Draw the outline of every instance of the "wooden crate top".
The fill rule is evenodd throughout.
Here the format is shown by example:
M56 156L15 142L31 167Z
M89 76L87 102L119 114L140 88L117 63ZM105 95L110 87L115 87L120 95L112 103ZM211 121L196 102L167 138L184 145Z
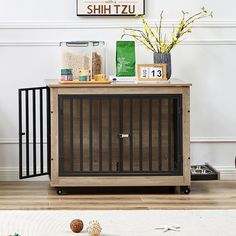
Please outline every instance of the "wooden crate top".
M47 80L45 81L47 86L51 88L74 88L78 87L78 88L82 87L84 88L93 87L91 88L98 87L103 87L101 88L107 87L105 88L114 87L120 88L125 87L131 87L129 88L136 87L189 87L192 85L191 83L182 81L178 79L170 79L170 80L162 82L114 82L110 84L63 84L58 80Z

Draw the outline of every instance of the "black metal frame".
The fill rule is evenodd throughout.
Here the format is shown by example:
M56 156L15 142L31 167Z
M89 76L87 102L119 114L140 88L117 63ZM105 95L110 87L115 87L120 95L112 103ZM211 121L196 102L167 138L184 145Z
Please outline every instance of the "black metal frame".
M36 87L34 88L23 88L18 90L19 128L19 178L22 179L46 175L50 175L51 165L50 161L51 149L51 144L50 109L50 89L47 87ZM44 131L45 125L47 130L47 162L45 168L44 157ZM36 130L37 124L37 118L39 118L39 124L40 130L38 135L39 137L39 148L37 148L37 134ZM25 141L25 157L23 154L23 138L24 134L26 138ZM32 134L32 153L30 151L30 134ZM29 106L29 94L31 94L32 104L31 109ZM39 117L36 117L36 105L39 113ZM32 133L30 131L30 120L32 123ZM43 98L45 98L46 102L46 107L44 107ZM44 113L46 113L47 121L44 120ZM38 103L36 104L36 97L38 94ZM23 131L23 122L25 125L25 131ZM25 160L26 165L23 165L23 160ZM37 150L39 150L39 155L37 155ZM30 161L32 162L32 166L30 166ZM32 115L31 117L30 111L32 111ZM39 167L36 166L39 162ZM25 95L23 100L23 94ZM22 116L24 112L25 116ZM36 94L37 90L39 92Z
M59 133L59 176L183 176L183 153L182 106L182 94L164 94L158 95L154 94L146 95L133 95L58 95L59 117L58 127ZM72 166L71 171L65 171L63 165L64 156L63 155L63 107L63 103L64 99L69 99L70 103L74 99L80 99L80 116L83 117L83 99L88 99L89 101L89 171L85 171L83 168L83 120L81 117L80 119L80 171L74 171ZM130 170L128 171L123 170L123 139L119 138L119 158L116 171L112 170L112 143L112 129L111 131L112 123L112 111L111 107L112 99L117 98L119 102L118 109L118 121L119 133L123 134L123 118L124 110L123 103L124 99L128 99L130 102L130 132L129 136L130 140ZM108 150L109 156L109 171L102 170L102 107L102 99L104 98L108 99L109 103L108 108L109 109L108 116L109 122L108 126L109 146ZM147 171L143 169L142 142L143 134L142 123L143 99L147 99L149 103L149 166ZM92 107L92 101L96 99L99 101L99 113L98 117L99 135L99 171L93 171L93 157L92 150L93 146ZM158 151L159 165L158 170L154 170L152 163L153 154L152 153L152 138L153 134L152 127L152 103L154 99L157 99L159 105L158 108L158 131L159 129L158 140L159 149ZM139 99L139 158L139 171L134 171L133 166L133 160L134 156L133 149L133 99ZM162 171L162 137L162 111L163 107L162 100L167 98L168 102L168 116L167 120L168 126L168 166L168 171ZM171 104L173 104L174 124L174 157L177 162L172 164L171 157L171 148L170 148L172 140L171 135ZM72 117L73 109L70 109L70 117ZM71 152L72 156L70 157L73 161L73 150ZM73 149L73 142L71 148Z

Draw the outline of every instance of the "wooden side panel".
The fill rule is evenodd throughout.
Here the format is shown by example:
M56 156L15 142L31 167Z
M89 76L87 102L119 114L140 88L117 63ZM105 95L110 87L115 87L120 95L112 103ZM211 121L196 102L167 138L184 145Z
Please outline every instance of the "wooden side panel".
M189 87L183 89L183 133L183 171L184 181L186 186L190 186L191 182L190 167L190 89Z
M54 88L55 89L50 89L51 99L51 184L53 181L56 185L57 184L59 180L58 177L58 163L59 159L58 146L58 105L58 89Z

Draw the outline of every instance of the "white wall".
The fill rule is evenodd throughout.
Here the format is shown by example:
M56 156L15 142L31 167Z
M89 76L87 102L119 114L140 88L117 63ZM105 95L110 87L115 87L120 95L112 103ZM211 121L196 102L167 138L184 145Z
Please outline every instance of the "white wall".
M43 0L39 1L33 0L0 0L0 70L1 74L0 101L0 179L13 179L17 173L18 161L18 127L17 88L44 85L44 79L58 78L60 65L60 50L58 43L65 40L103 40L107 41L109 64L108 69L110 74L114 73L115 53L115 41L121 37L123 27L135 27L140 26L140 22L136 19L117 17L76 17L76 0ZM160 11L164 9L166 18L164 26L169 27L179 19L181 9L195 13L202 6L214 11L214 20L208 19L197 24L191 35L187 36L185 42L172 52L173 62L173 76L194 83L191 92L191 155L193 164L208 162L219 168L225 173L234 173L234 159L236 155L236 76L235 56L236 52L236 2L232 0L219 1L207 0L203 1L187 0L146 0L146 16L153 25L159 16ZM139 44L138 48L138 62L152 62L152 55Z

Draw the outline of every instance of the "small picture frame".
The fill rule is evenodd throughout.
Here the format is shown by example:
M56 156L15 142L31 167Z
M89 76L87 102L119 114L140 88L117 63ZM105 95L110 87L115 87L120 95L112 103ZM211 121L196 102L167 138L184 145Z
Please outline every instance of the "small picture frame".
M138 81L167 81L166 70L166 64L138 64Z

